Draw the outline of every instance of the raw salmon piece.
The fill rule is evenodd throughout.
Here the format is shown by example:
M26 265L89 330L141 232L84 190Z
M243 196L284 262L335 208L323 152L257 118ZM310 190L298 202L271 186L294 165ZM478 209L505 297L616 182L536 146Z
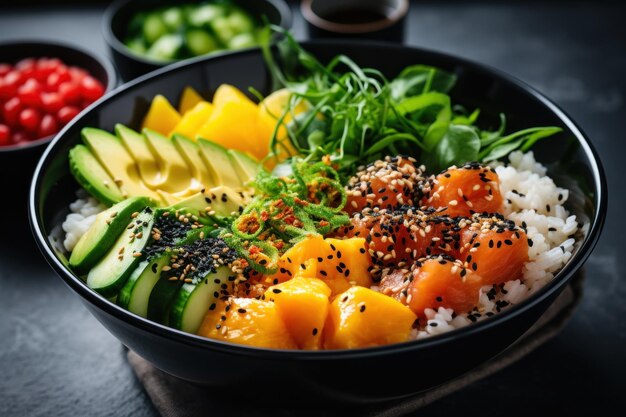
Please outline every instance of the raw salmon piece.
M420 187L424 185L429 186L423 175L422 170L414 165L415 159L399 156L395 156L374 162L355 174L350 180L346 187L347 195L347 203L344 210L350 214L360 212L365 208L371 208L375 207L389 209L404 205L412 206L418 203L424 192Z
M461 238L461 243L463 250L460 256L467 268L473 270L483 278L483 285L499 284L511 280L522 278L524 265L528 260L528 240L525 231L511 223L498 222L489 227L484 226L476 231L471 227L463 231Z
M472 310L478 303L480 287L484 284L481 276L464 267L460 261L441 257L431 258L420 264L416 264L411 270L412 280L408 288L406 302L413 312L421 318L425 317L424 312L426 308L436 309L440 307L451 308L457 313L464 313Z
M453 167L441 172L434 180L429 195L422 199L422 204L427 206L441 209L441 213L452 217L459 216L469 217L475 213L493 213L501 211L503 200L500 192L498 176L492 168L476 163L469 163L460 168Z

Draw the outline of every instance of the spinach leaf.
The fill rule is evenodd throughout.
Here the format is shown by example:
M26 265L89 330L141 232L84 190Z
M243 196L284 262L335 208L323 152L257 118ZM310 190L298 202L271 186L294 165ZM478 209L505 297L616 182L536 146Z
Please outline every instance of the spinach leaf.
M446 132L434 149L427 158L429 170L438 171L442 170L452 165L461 165L465 163L478 160L478 154L480 147L480 139L475 128L464 125L451 124Z
M451 90L456 82L456 77L454 74L447 72L435 67L423 65L414 65L406 68L390 83L391 96L393 100L399 101L405 98L425 93L431 91L436 91L446 93Z

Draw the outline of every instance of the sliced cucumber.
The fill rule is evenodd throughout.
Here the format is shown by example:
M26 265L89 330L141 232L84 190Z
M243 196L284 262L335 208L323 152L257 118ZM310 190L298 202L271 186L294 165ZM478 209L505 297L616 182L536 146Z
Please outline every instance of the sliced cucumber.
M213 51L219 49L219 45L215 39L204 29L189 29L185 35L186 45L192 55L203 55Z
M147 317L148 313L148 304L151 293L159 279L163 267L170 263L171 251L166 251L161 254L141 262L130 276L120 291L118 299L118 304L124 308L142 317Z
M111 248L119 236L131 221L133 213L141 211L145 208L153 205L150 199L145 197L134 197L123 201L117 204L97 215L95 221L77 243L69 259L70 266L80 273L86 272L96 264Z
M166 24L162 20L160 15L156 13L152 13L147 16L143 22L142 32L144 37L149 44L152 44L167 33L167 28Z
M228 278L232 273L228 267L222 266L215 271L207 274L196 283L186 283L178 290L170 308L168 324L173 327L189 333L196 333L200 326L206 313L219 297L222 283L228 283Z
M143 257L142 253L149 239L154 217L152 209L147 208L138 215L135 220L135 227L124 230L112 247L102 259L92 268L87 276L87 285L104 296L109 297L116 295Z
M179 288L183 285L182 281L169 279L175 276L175 270L171 270L167 272L160 272L160 275L154 284L147 301L147 317L152 320L156 321L163 324L168 324L169 314L171 304ZM177 245L186 245L194 242L197 240L207 238L213 229L212 227L204 227L196 229L190 230L184 238Z
M170 60L175 59L183 44L183 37L179 34L167 34L158 38L147 51L147 55L153 58L161 60Z

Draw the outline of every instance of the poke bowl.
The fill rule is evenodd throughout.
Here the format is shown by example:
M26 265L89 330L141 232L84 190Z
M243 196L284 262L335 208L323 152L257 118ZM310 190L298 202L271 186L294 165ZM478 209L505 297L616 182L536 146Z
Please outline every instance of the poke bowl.
M242 385L286 401L373 402L403 398L457 377L499 354L521 337L552 303L589 256L601 231L607 207L606 182L600 161L589 139L563 111L531 87L493 68L438 52L383 43L351 41L315 41L289 45L313 68L344 63L347 76L334 75L303 85L302 68L292 80L277 67L278 49L249 50L181 63L143 76L105 98L63 130L41 158L31 186L29 214L34 236L47 261L90 311L122 343L166 373L229 395L241 395ZM430 97L440 106L409 118L415 124L430 116L432 124L447 118L445 126L476 145L470 161L454 159L454 146L430 148L394 130L383 145L353 143L329 127L328 101L317 106L310 90L308 130L303 141L281 147L307 157L285 165L279 150L262 160L264 139L273 150L290 137L301 103L277 89L276 80L300 92L351 78L372 83L358 94L376 90L390 79L393 94L420 96L405 103L387 126L391 126ZM283 108L263 136L257 135L264 106L253 107L255 98L283 93ZM181 174L180 166L213 165L206 182L217 181L208 189L201 173ZM138 180L129 177L124 160L111 146L129 152ZM468 171L477 178L468 187L447 182ZM499 273L490 275L483 265L498 257L505 260ZM180 174L196 178L196 190L179 189ZM156 188L132 183L151 184L158 170L170 179ZM429 280L429 268L446 269L446 279ZM184 157L164 157L163 146L175 146ZM489 249L518 254L477 259ZM92 217L87 226L73 226L71 216ZM170 230L183 231L184 243L174 243ZM191 115L209 113L206 123L191 122ZM366 95L367 107L375 108L379 96ZM197 141L187 140L179 132L199 132ZM405 242L429 240L419 251ZM245 120L253 112L257 118L251 131ZM354 120L360 120L366 110L357 105ZM419 146L422 157L403 156ZM437 142L456 140L441 131ZM82 237L68 243L76 229L82 229ZM199 209L191 212L189 202L200 199ZM295 321L282 314L300 309ZM480 208L497 200L499 209ZM326 144L335 133L337 142L324 149ZM420 138L437 136L434 128ZM360 154L372 157L361 166ZM242 188L230 189L234 177ZM188 261L196 256L211 263ZM133 270L118 274L119 265ZM403 241L398 230L409 229ZM482 200L471 200L475 190Z

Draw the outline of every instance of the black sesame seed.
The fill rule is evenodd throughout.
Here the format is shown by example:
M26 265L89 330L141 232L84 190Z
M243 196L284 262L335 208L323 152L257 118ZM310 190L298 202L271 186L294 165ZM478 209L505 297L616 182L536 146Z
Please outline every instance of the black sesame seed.
M318 329L317 328L313 328L312 333L313 336L316 336L318 332Z
M244 314L247 312L244 308L240 308L237 311L239 312L237 313Z

